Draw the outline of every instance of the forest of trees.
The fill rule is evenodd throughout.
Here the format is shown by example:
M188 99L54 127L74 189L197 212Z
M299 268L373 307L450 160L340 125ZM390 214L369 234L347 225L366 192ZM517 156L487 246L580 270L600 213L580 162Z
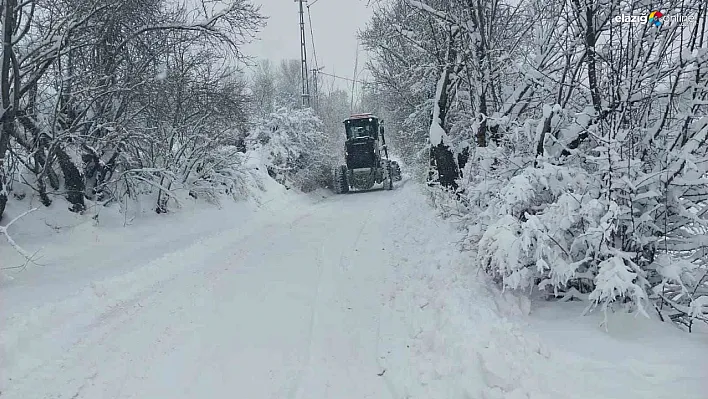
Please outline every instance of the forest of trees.
M49 207L59 196L69 202L71 212L83 213L88 207L120 204L146 196L153 199L155 212L165 213L187 195L214 199L221 194L237 191L244 182L243 154L249 146L266 149L266 157L274 157L271 173L306 190L328 184L325 173L336 152L332 148L341 130L341 121L350 109L350 94L320 81L319 105L313 110L301 109L300 60L285 60L278 64L255 60L242 53L243 45L255 38L267 20L250 0L173 3L157 0L107 1L103 0L2 0L3 43L0 76L2 127L0 134L0 219L8 201L32 197ZM273 153L289 150L286 159Z
M375 77L377 94L388 107L389 123L398 126L408 162L427 166L429 185L437 188L436 200L446 213L461 217L468 229L468 245L478 248L474 261L506 288L539 290L554 298L587 300L591 307L622 308L643 313L651 311L689 327L697 320L706 321L708 298L708 36L708 3L702 0L663 1L664 25L616 22L617 15L649 15L651 3L638 0L527 0L395 0L377 2L378 11L361 36L373 59L368 66ZM687 16L687 21L677 22L670 17Z
M472 260L506 288L544 291L551 298L586 301L593 307L620 307L644 313L650 311L687 326L708 319L708 13L705 0L668 0L663 3L664 25L616 21L617 15L648 15L650 3L643 0L371 0L377 12L359 37L369 52L372 83L363 89L355 110L376 112L386 120L392 146L412 172L426 182L443 214L459 216L468 232L466 245L478 249ZM73 212L149 197L156 213L165 213L184 196L213 198L239 190L244 181L243 154L249 150L261 152L274 179L304 191L327 186L342 147L341 118L352 110L350 92L320 82L313 108L301 108L300 60L248 61L240 48L258 34L266 19L249 0L174 3L161 0L1 0L2 42L0 61L0 220L8 202L31 196L47 207L63 196ZM691 17L682 23L669 18L674 15Z
M3 0L2 5L3 44L0 83L2 106L2 129L0 133L0 218L11 195L20 199L28 193L12 189L21 184L30 188L48 207L56 196L66 197L73 212L84 212L88 201L103 205L126 198L135 198L146 191L155 192L155 210L164 212L176 186L189 188L194 182L218 179L234 163L229 147L235 151L239 132L244 130L248 115L244 93L245 82L233 64L245 58L239 49L263 26L264 18L250 1L206 2L192 7L158 0L107 1L103 0Z

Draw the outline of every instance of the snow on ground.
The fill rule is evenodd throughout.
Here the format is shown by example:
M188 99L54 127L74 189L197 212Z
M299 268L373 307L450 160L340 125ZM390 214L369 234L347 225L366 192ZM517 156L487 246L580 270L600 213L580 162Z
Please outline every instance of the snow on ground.
M529 330L543 335L552 347L564 352L575 360L582 359L589 374L595 369L606 369L608 364L615 366L617 371L646 384L642 388L647 394L643 397L662 398L675 397L678 391L681 397L708 398L708 334L704 325L696 323L693 333L689 334L670 323L663 323L656 319L649 319L638 314L607 313L607 329L601 325L604 321L602 312L581 316L586 304L576 303L547 303L536 305L534 312L526 319ZM616 379L598 383L619 385L625 382ZM640 390L622 397L640 397Z
M33 208L38 209L11 226L9 232L15 241L28 252L35 255L31 264L6 244L5 236L0 235L0 274L13 279L12 284L3 285L0 309L16 309L39 306L43 301L57 300L93 281L122 274L139 267L161 255L170 253L198 240L205 240L237 225L248 227L253 219L259 219L292 206L300 206L294 201L304 201L302 205L310 205L314 196L294 196L268 177L265 168L258 166L258 159L249 159L249 165L253 171L251 189L244 192L243 200L237 203L225 198L218 207L195 200L184 193L180 208L173 214L159 215L154 214L154 196L137 203L130 203L126 212L120 212L119 206L105 207L89 206L83 216L66 211L68 204L59 197L47 209L29 196L23 201L10 201L3 222Z
M42 252L45 265L7 272L15 278L0 284L0 398L336 398L618 398L705 398L708 340L699 334L690 336L656 322L614 317L608 334L597 328L597 316L579 318L575 308L546 305L529 313L529 303L516 296L496 292L457 249L458 233L429 209L418 185L402 181L393 192L377 191L337 196L296 195L271 187L259 200L227 205L221 210L186 209L178 214L156 217L128 226L80 224L51 236ZM16 238L31 249L32 228L18 226ZM36 228L47 213L36 212L27 225ZM0 258L5 266L11 250L0 243Z

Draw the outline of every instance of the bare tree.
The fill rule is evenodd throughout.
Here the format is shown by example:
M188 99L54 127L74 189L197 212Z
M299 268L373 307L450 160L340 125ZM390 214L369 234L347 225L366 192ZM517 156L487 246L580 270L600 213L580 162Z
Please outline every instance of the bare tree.
M149 134L153 127L143 114L147 108L139 99L157 98L160 94L153 84L164 72L164 64L179 43L183 54L200 52L200 48L225 49L216 56L205 60L210 63L209 78L224 77L227 63L245 59L239 48L262 26L263 19L250 1L204 2L199 5L166 3L160 0L137 0L124 2L55 0L15 2L3 2L3 31L5 35L1 81L3 108L3 129L0 137L0 216L8 199L7 182L15 177L8 174L5 160L10 149L15 158L36 175L36 182L32 186L46 205L50 202L46 181L53 190L61 190L71 204L71 211L80 212L85 208L85 199L115 200L115 190L104 191L114 184L116 171L134 168L126 151ZM139 182L160 186L154 179L164 179L159 174ZM232 108L242 108L240 93L230 96L236 100ZM245 116L241 114L233 123L242 123ZM182 97L189 97L189 93L179 92Z
M701 1L671 1L664 5L665 20L655 23L624 23L622 15L647 16L646 2L630 0L600 2L576 0L510 2L502 0L413 1L401 0L384 4L362 35L375 56L371 66L383 96L398 99L390 113L417 138L428 129L422 114L434 115L433 126L455 155L462 173L457 199L469 210L470 242L479 244L479 264L506 286L523 287L534 284L559 296L589 299L592 306L609 307L621 298L634 310L645 311L646 305L655 306L661 316L689 325L696 320L707 320L700 305L708 293L704 235L708 228L708 121L706 114L706 52L706 5ZM509 240L524 244L509 258ZM625 276L621 284L610 276Z

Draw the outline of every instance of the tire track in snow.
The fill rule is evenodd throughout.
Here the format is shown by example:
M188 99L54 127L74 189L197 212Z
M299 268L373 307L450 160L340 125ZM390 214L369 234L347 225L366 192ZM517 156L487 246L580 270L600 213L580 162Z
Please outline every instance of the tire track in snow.
M382 370L380 375L383 379L385 383L387 389L392 399L396 399L400 398L399 394L397 393L394 385L390 378L390 372L388 376L386 373L387 369L382 365L381 358L381 351L380 347L381 341L381 317L383 313L386 305L382 303L380 309L377 319L376 346L375 352L376 358L376 362L380 370Z
M390 295L385 288L391 283L395 283L395 263L393 254L397 241L396 239L390 239L387 235L385 243L387 248L386 253L388 271L386 276L381 283L380 295L381 299L377 318L376 345L375 349L376 363L381 371L379 376L383 379L384 383L389 394L392 399L398 399L403 397L397 391L396 387L391 378L391 371L383 365L382 361L381 340L382 321L384 313L388 308L387 299ZM395 215L400 209L398 205L398 201L394 201L391 205L392 210L391 215ZM395 291L395 284L389 288ZM406 181L403 181L401 185L396 188L402 187ZM395 216L392 218L394 225L396 221ZM388 315L389 321L393 315ZM393 277L392 281L389 281L389 277Z
M345 234L335 242L328 238L325 245L333 245L334 252L326 256L322 250L321 256L327 263L321 279L321 286L319 310L310 340L309 362L298 376L297 383L300 388L295 397L299 399L356 397L397 398L396 390L387 374L378 375L382 370L379 358L383 308L380 298L387 286L386 270L391 262L380 256L390 240L387 232L389 225L385 203L390 202L392 192L368 192L369 198L363 202L352 196L338 197L328 205L332 214L327 216L327 225L336 226L328 222L345 222L347 227L337 225ZM317 326L337 326L324 330Z
M351 247L354 251L358 251L357 246L359 242L363 232L371 218L372 213L373 215L373 210L370 210L360 227L356 237ZM349 270L349 267L344 267L345 251L346 250L342 250L340 254L339 265L340 270Z
M85 300L86 318L69 323L83 341L52 359L43 356L43 366L1 397L44 397L27 393L52 392L58 396L105 397L220 397L214 387L231 389L237 397L318 399L333 398L397 397L394 386L400 361L379 359L381 346L397 345L386 321L388 310L381 307L380 295L388 290L393 259L386 260L381 246L392 256L391 232L403 233L390 214L402 194L380 191L357 197L338 197L250 227L239 226L141 267L152 271L98 284L99 291L109 291L96 309L92 297ZM267 384L267 370L278 370L278 380L271 379L273 388L261 388L254 377ZM381 362L391 369L379 377ZM96 382L86 379L92 372L98 371ZM405 209L392 212L405 218ZM352 263L346 271L342 267L347 260ZM84 383L84 391L76 390Z
M70 369L79 367L94 370L97 366L88 361L88 353L99 351L104 359L120 361L122 349L111 344L111 337L125 332L132 321L164 299L163 294L177 282L197 278L202 275L213 282L227 270L218 266L218 260L229 247L243 248L242 243L252 239L260 233L272 230L283 224L264 221L254 230L242 235L237 228L217 232L201 238L187 247L168 253L149 261L145 265L125 274L94 282L75 294L59 303L51 303L34 310L39 316L28 320L48 328L38 329L34 336L21 336L18 340L26 346L32 345L32 353L47 352L40 356L25 356L20 367L13 368L8 385L10 395L15 390L30 389L32 379L53 379L53 385L60 385L62 392L74 391L80 393L79 387L93 377L82 375L65 375L62 381L51 377L57 370ZM298 222L316 212L323 205L320 204L287 218L285 224L292 227ZM4 336L2 344L10 347L17 352L19 348ZM175 311L180 313L184 310L176 307ZM132 371L128 370L126 376L132 375ZM167 342L169 337L162 337Z
M307 349L305 354L306 362L304 366L300 368L294 382L294 384L288 396L290 399L294 399L302 395L302 382L304 375L311 373L312 357L313 350L312 350L314 338L314 331L317 320L317 312L319 305L320 292L321 288L324 265L324 243L323 243L318 254L317 261L318 270L315 290L311 305L310 324L309 322L307 337Z

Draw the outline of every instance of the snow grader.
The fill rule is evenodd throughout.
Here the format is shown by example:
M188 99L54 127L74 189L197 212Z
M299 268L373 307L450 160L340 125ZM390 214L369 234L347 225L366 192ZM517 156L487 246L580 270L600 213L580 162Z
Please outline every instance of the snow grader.
M376 184L383 184L384 190L392 190L394 181L401 181L401 171L400 166L397 162L390 159L384 133L384 121L369 113L351 115L344 123L346 136L345 149L345 164L336 167L333 174L333 184L334 190L337 194L346 193L353 189L360 190L369 190Z

